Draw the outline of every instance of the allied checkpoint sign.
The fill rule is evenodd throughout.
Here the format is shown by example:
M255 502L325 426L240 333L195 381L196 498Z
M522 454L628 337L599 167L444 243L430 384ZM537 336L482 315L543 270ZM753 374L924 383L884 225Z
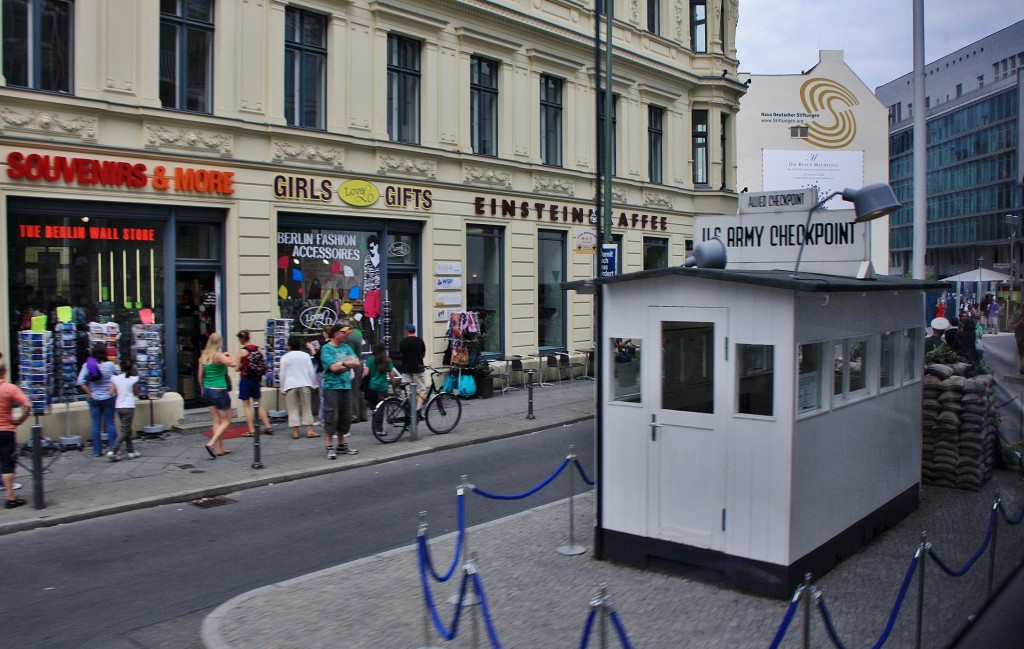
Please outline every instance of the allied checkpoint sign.
M695 241L699 243L718 236L726 246L727 268L748 270L793 269L802 243L806 242L801 265L801 271L829 273L839 275L856 275L862 261L867 258L866 224L854 224L855 213L850 203L850 209L815 211L807 228L807 212L818 202L814 188L739 194L739 213L734 216L724 215L706 216L695 218Z

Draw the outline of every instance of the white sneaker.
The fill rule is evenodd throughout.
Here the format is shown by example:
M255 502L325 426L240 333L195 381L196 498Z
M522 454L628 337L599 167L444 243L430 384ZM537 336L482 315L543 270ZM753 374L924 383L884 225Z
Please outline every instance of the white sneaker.
M111 460L109 461L115 462L119 461L121 459L120 455L116 454L112 451L109 451L106 455L106 457Z
M137 452L132 452L128 453L128 459L133 459L137 458L141 456L141 453Z
M336 451L333 447L328 449L327 450L327 459L332 460L333 460L337 459L337 455Z
M15 482L14 484L13 482L12 489L14 490L18 490L22 488L22 484L20 483Z

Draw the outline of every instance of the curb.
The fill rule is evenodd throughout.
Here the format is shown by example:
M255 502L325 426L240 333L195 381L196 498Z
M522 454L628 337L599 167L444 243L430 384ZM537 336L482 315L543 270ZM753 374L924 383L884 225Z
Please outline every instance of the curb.
M440 447L431 446L402 450L386 457L369 459L365 458L342 464L334 464L297 471L261 474L261 476L227 483L221 485L166 495L146 497L131 501L61 514L46 519L45 510L39 510L41 518L0 524L0 536L97 518L110 515L169 504L189 502L201 498L225 495L230 493L339 472L365 466L370 466L453 448L457 448L529 434L556 427L574 424L593 419L593 415L567 419L562 421L494 435L486 437L468 438Z

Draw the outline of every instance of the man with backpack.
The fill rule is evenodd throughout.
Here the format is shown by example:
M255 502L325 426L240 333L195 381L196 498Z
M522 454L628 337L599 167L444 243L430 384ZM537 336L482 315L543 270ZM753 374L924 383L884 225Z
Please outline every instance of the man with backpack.
M236 335L242 346L238 353L238 370L240 375L239 386L239 400L242 404L248 429L242 436L249 437L255 436L253 409L257 409L262 423L262 434L271 435L273 432L266 409L260 408L261 384L267 370L265 358L261 350L255 345L250 343L250 330L242 330Z

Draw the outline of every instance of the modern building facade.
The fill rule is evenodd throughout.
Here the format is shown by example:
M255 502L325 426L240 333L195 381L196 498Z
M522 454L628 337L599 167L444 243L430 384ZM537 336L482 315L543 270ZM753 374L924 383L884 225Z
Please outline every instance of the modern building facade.
M367 341L399 339L405 322L418 323L434 365L442 364L451 312L468 311L478 314L480 351L491 357L593 347L592 298L563 292L560 283L595 275L594 173L599 160L596 139L595 0L160 0L3 0L3 89L0 98L0 244L9 254L0 267L0 309L12 327L0 348L10 358L17 332L35 316L71 305L80 321L117 321L125 331L147 309L166 326L167 385L194 405L196 357L209 333L263 328L268 317L292 319L297 332L313 335L324 321L347 315L358 322ZM696 214L736 213L735 116L745 87L736 77L736 0L614 0L612 240L620 244L621 272L683 263Z
M738 150L738 186L741 192L758 193L814 189L820 201L833 192L887 181L887 137L885 109L845 61L842 50L821 50L816 65L798 74L778 75L741 75L741 79L750 84L737 119ZM882 218L854 229L853 254L840 255L834 246L823 238L810 238L805 251L809 270L851 276L859 270L853 258L871 261L876 272L886 273L888 268L887 240L888 219ZM791 268L800 247L763 240L763 258L770 261L761 268ZM852 222L851 205L836 196L822 207L832 215L821 213L815 216L815 223ZM741 194L740 212L764 206L748 205ZM814 203L803 208L804 215Z
M980 268L993 268L1020 278L1020 222L1006 216L1022 217L1022 123L1021 112L1024 66L1024 20L925 65L925 87L927 119L927 232L926 273L935 280ZM914 97L912 72L876 88L876 96L889 110L890 182L903 206L891 215L890 248L892 274L908 274L912 268L913 226L913 132ZM1011 239L1017 239L1016 254L1011 255Z

